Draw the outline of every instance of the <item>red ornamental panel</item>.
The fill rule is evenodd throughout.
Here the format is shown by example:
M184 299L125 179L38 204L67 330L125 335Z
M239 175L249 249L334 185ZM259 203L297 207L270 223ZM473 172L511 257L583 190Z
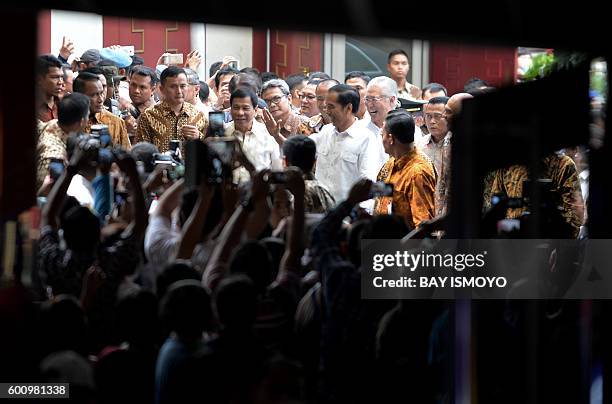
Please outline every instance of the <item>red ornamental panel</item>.
M270 70L282 78L294 73L305 72L320 71L322 63L322 35L317 33L297 32L293 32L277 30L271 30L270 35Z
M116 45L127 46L134 46L135 54L143 58L146 66L154 67L160 55L166 52L173 53L183 53L185 58L191 49L190 40L190 24L176 21L160 21L129 18L105 17L102 24L104 28L103 39L104 46Z

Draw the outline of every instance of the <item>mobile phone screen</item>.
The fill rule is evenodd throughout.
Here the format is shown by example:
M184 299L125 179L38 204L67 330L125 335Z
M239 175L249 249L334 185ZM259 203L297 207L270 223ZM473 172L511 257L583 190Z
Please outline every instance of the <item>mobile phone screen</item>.
M225 113L221 111L211 111L209 114L209 121L210 135L212 136L219 137L224 136L225 131L224 126L225 117Z

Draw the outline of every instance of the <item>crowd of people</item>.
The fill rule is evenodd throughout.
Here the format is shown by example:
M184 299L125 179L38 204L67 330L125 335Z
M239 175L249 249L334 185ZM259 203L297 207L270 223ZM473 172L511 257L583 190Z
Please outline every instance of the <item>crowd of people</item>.
M418 402L450 402L452 372L447 307L430 302L414 313L405 302L360 300L361 240L412 237L444 237L444 219L451 208L450 192L453 119L462 111L462 102L494 89L480 79L469 80L463 93L450 94L442 84L430 83L421 89L407 81L411 61L403 50L392 51L388 58L388 75L373 78L356 70L336 79L321 71L282 77L250 67L236 70L228 59L212 64L206 82L196 72L203 58L198 52L190 53L184 66L166 65L162 56L156 66L144 66L142 58L127 55L118 47L91 49L74 59L72 41L65 40L58 56L38 56L37 75L38 102L37 185L42 211L40 234L36 247L34 334L45 333L44 343L32 346L31 361L21 365L38 381L70 381L71 398L90 402L257 402L380 402L381 397L418 397ZM572 158L580 154L558 152L543 159L562 238L575 238L584 233L585 216L580 173L586 169L583 158L577 166ZM519 165L493 171L484 180L483 215L521 196L529 171ZM499 220L522 218L528 206L504 209ZM210 161L222 163L220 171L210 169ZM222 159L223 150L231 150L229 162ZM222 117L221 134L214 115Z

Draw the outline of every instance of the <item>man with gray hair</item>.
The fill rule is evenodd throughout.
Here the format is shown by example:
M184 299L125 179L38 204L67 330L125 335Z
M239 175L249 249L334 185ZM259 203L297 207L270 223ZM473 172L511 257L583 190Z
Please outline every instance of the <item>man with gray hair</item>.
M200 86L200 82L198 74L194 70L187 68L184 69L187 77L187 81L188 85L185 91L185 101L195 106L197 110L202 112L207 116L211 108L207 107L199 98Z
M297 114L291 108L292 97L287 83L281 79L273 79L264 83L262 87L261 98L266 102L267 106L263 113L263 119L268 131L281 146L287 137L297 134L311 135L309 133L304 133L303 130L306 126L301 124L308 121L308 118Z

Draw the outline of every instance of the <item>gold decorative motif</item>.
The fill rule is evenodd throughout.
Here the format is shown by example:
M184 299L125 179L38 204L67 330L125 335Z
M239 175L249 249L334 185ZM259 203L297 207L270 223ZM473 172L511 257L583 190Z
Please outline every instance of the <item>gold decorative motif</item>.
M165 52L169 52L174 53L178 52L178 48L168 48L168 33L171 32L177 32L179 28L178 25L178 21L175 21L175 26L173 27L166 27L165 30Z
M307 75L310 69L310 67L302 65L302 51L305 50L310 50L311 45L310 44L310 33L305 33L306 37L306 45L304 46L298 46L298 68L303 70L304 74L306 74Z
M144 53L145 49L145 33L144 29L139 29L135 28L135 19L131 18L131 32L141 34L141 42L140 49L136 49L135 48L134 53Z
M276 30L276 39L275 44L282 47L283 49L283 62L277 62L275 65L275 72L278 76L282 76L279 72L279 67L283 67L286 68L287 66L287 44L284 42L280 42L279 39L279 30Z

